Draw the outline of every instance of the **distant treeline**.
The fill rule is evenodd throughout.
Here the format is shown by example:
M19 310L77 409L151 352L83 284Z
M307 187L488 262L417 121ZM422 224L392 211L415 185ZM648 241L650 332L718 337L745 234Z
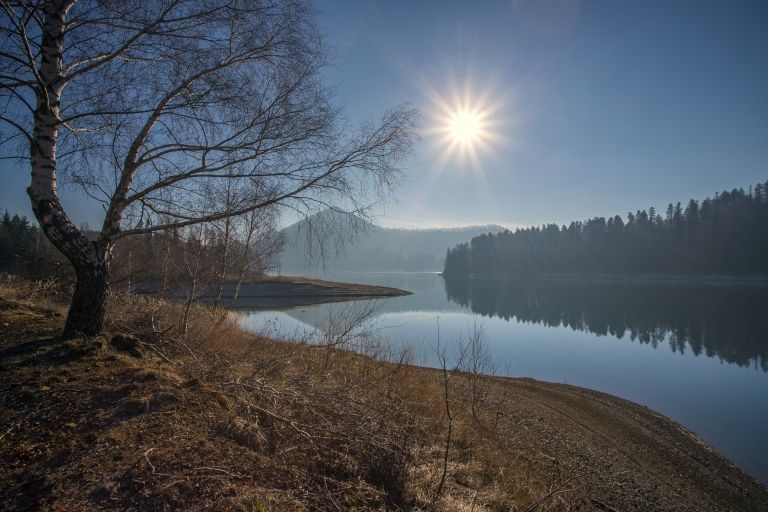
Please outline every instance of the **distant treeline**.
M240 283L261 274L273 266L282 244L282 237L274 228L274 220L261 212L241 218L226 219L220 222L140 235L119 239L113 251L110 281L116 287L133 291L144 291L162 294L191 289L191 295L198 296L214 292L219 298L226 283ZM62 254L54 247L37 225L25 217L10 213L6 210L0 220L0 271L23 275L34 278L56 278L68 281L74 277L72 267ZM80 229L92 239L96 234L84 224Z
M768 275L768 181L748 190L736 189L699 201L691 199L686 206L669 204L663 217L653 207L628 214L626 221L617 215L609 218L597 217L583 222L575 221L568 226L553 224L477 236L447 251L444 272L452 275L495 274L535 275L540 274L633 274Z
M37 276L56 274L61 267L68 267L68 264L61 254L53 247L43 233L25 217L16 214L12 215L6 210L3 214L0 223L0 271L19 273L28 275Z

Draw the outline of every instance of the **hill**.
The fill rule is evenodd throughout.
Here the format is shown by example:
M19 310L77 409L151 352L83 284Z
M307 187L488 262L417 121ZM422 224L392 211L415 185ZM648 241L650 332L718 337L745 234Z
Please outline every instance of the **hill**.
M438 271L442 270L447 249L485 233L502 231L503 226L493 225L432 229L400 229L379 227L355 215L327 210L288 226L282 231L285 243L284 248L279 258L281 272L306 274L321 271L371 272L376 271Z

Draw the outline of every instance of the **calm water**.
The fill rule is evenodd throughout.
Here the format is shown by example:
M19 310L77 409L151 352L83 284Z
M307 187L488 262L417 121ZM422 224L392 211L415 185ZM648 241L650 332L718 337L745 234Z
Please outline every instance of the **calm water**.
M409 296L371 301L314 305L279 311L269 311L270 305L260 301L257 308L245 297L239 302L245 327L288 336L322 334L331 317L374 308L371 325L379 334L396 344L407 343L415 349L424 364L433 365L438 321L441 343L453 341L477 324L483 328L494 359L503 374L571 384L614 394L660 411L689 428L762 482L768 483L768 291L767 286L650 283L603 281L549 281L527 282L492 279L448 279L426 274L337 274L326 278L396 287L415 293Z

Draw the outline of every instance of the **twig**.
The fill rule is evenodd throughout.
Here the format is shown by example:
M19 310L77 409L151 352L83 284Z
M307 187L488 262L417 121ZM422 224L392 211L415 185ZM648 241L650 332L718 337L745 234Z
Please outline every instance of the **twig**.
M174 364L171 360L152 344L146 342L142 342L142 344L148 346L158 355L163 359L170 364Z
M443 458L443 464L441 477L431 504L433 508L443 490L444 485L448 475L448 464L453 431L453 424L454 420L453 413L450 406L450 390L449 382L451 378L451 373L456 373L462 367L467 351L467 347L460 343L455 368L449 371L447 361L446 348L441 349L440 340L439 315L436 319L437 325L437 343L435 351L440 362L440 366L443 379L443 397L447 423L447 428Z
M231 472L226 470L222 468L202 466L201 467L193 468L194 471L211 471L223 473L229 476L236 478L245 478L245 476L241 474Z
M580 479L585 475L582 474L576 474L567 479L560 484L549 489L549 492L539 498L525 508L522 512L532 512L547 500L559 494L576 490L574 489L566 489L566 486L573 481Z
M202 369L204 369L204 367L190 347L180 339L176 339L175 341L179 344L183 346L193 358L197 363L200 367Z
M593 498L589 500L593 505L602 510L606 512L618 512L614 508L596 499Z
M155 474L155 468L152 464L148 458L148 454L154 450L156 449L153 447L144 452L143 456L147 463L151 468L152 470L152 474Z
M238 396L234 395L234 398L242 402L246 405L273 418L288 424L291 428L304 437L309 441L314 444L314 436L313 436L304 430L298 427L296 422L262 407L256 405Z

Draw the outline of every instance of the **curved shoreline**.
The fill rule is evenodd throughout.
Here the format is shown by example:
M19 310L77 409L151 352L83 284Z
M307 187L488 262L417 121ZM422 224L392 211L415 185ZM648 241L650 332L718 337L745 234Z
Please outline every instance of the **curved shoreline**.
M585 427L599 438L612 439L621 435L624 442L631 438L640 436L647 440L657 461L663 461L669 447L655 442L647 433L652 421L657 421L654 429L667 435L694 442L683 446L681 456L692 464L704 458L693 455L703 446L711 456L710 465L730 468L745 477L745 482L752 482L765 491L765 484L736 465L680 423L650 408L605 392L554 382L540 381L529 378L494 377L489 379L516 392L522 397L533 400L532 395L536 396L540 406L551 410L561 417L573 422L575 418L583 418L570 426L594 424L599 428ZM391 288L326 281L298 276L282 276L266 279L265 283L285 283L290 291L300 290L306 284L338 290L337 294L306 295L323 300L287 304L284 309L313 304L375 297L407 295L411 293ZM557 411L551 403L553 391L572 408L580 400L588 400L595 403L608 404L609 410L603 410L596 415L597 408L590 406L589 413L583 404L569 415L561 410ZM639 423L631 421L621 430L596 435L606 422L606 418L613 414L622 416L624 422L629 418L638 418L638 414L650 417ZM589 276L588 279L612 281L627 280L637 280L641 282L673 282L680 277L667 276L660 278L656 276ZM719 281L686 281L706 284L735 284L723 276ZM579 280L585 276L541 276L545 279ZM693 477L704 478L695 464L686 470ZM427 372L436 371L431 368L419 367ZM764 284L761 280L748 284ZM375 291L382 291L386 294L376 295ZM269 309L283 309L271 305ZM269 295L270 300L280 295ZM476 277L494 277L489 274ZM529 412L534 411L537 407L532 407ZM588 451L590 447L582 447Z
M411 295L411 292L395 288L371 285L330 281L300 276L282 275L280 276L269 276L243 283L238 294L238 298L256 297L261 298L286 297L316 298L365 297L390 297Z
M245 283L241 286L237 301L232 309L251 309L256 310L267 309L280 310L325 303L375 299L411 295L411 292L389 287L331 281L309 278L301 276L283 275L279 276L268 276Z
M168 424L165 414L173 414L175 425L194 439L214 439L216 449L234 450L232 464L246 462L249 448L233 444L224 437L211 438L208 416L216 423L216 395L206 396L217 384L213 380L202 389L196 380L185 380L180 369L148 353L146 357L135 360L99 342L88 340L63 344L50 336L61 328L62 318L39 306L6 300L0 301L0 321L6 328L0 339L0 386L8 400L0 418L9 427L7 442L0 445L1 475L9 492L32 492L21 484L33 473L64 498L90 504L105 471L142 461L160 445L168 457L184 454ZM612 511L743 511L768 510L768 489L676 422L648 408L608 394L574 386L526 379L480 376L479 424L466 412L473 395L473 375L456 373L451 386L452 399L461 414L457 429L477 429L472 436L485 436L496 445L494 456L512 462L516 479L534 490L556 472L573 479L574 486L591 506L581 510ZM440 370L370 360L369 364L406 372L399 379L413 379L416 403L426 400L436 406L427 418L441 426L440 403L443 376ZM317 352L314 348L265 340L285 360L305 365ZM471 483L481 472L469 468L450 476L447 488L453 496L472 495ZM127 440L118 447L97 453L76 445L71 453L65 450L73 435L79 442L111 447L114 438ZM79 486L60 487L71 472L80 471L81 466L94 469L79 491ZM250 366L228 337L219 337L216 345L223 354L240 355L237 365ZM162 471L142 462L145 481L166 485ZM364 356L340 353L342 378L357 361L369 360ZM17 447L35 447L43 453L17 466ZM144 436L146 422L156 421L156 437ZM91 423L94 416L119 420ZM159 464L165 459L152 454L152 464ZM125 499L138 499L128 488ZM152 407L138 399L146 395ZM242 474L247 467L231 469ZM159 399L178 397L166 403ZM147 379L135 379L137 372ZM330 373L324 379L339 378ZM123 380L113 378L124 373Z
M481 376L488 386L485 402L496 404L503 419L500 435L508 438L513 450L534 467L542 465L537 459L553 461L572 471L589 467L580 479L598 498L597 510L636 511L745 511L768 510L768 486L749 474L680 423L651 408L611 394L583 387L522 377ZM418 368L437 379L442 370L426 367ZM472 375L466 375L463 392L470 396Z

